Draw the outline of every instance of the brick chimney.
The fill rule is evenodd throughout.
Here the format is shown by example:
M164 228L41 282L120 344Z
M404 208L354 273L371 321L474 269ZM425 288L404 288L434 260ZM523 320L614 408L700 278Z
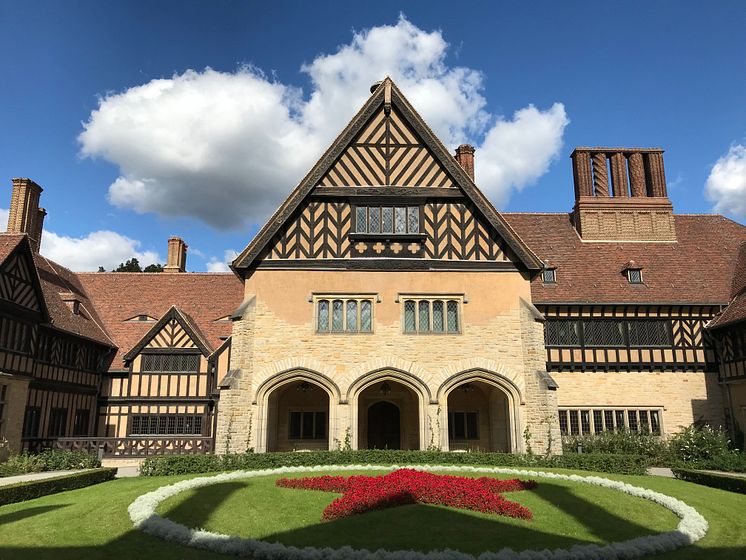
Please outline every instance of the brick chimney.
M175 236L168 239L168 248L167 263L163 270L168 273L183 273L186 269L186 255L188 247L183 239Z
M34 252L39 252L44 218L46 212L43 208L39 208L40 196L43 190L39 185L29 178L13 178L12 183L12 191L7 230L8 233L26 233L29 237L30 244Z
M474 164L474 157L475 149L473 146L466 144L461 144L456 150L455 157L458 162L474 182L475 179Z
M575 196L574 217L575 226L582 239L588 241L676 241L676 237L672 205L667 195L662 148L630 148L580 147L572 151L573 172Z

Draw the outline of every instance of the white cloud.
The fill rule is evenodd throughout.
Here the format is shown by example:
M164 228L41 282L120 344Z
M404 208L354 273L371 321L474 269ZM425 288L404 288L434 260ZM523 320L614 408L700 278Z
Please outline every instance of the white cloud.
M153 263L162 263L163 261L155 251L139 251L140 242L112 231L96 231L79 238L64 236L45 230L42 236L41 254L75 271L95 271L102 265L107 271L115 268L121 263L133 257L137 258L143 267Z
M206 268L208 272L230 272L229 264L238 256L238 252L232 249L224 250L224 255L222 261L213 256L206 264Z
M0 208L0 232L2 232L6 231L9 215L9 209L6 209Z
M705 185L705 194L707 198L715 203L714 211L742 217L746 217L746 146L740 144L731 147L728 153L719 158L712 168Z
M268 78L260 70L247 65L231 73L206 69L201 72L190 70L167 79L159 79L102 98L79 135L82 156L105 158L119 167L120 175L109 188L109 200L118 207L170 216L191 216L222 229L263 222L291 190L367 98L371 84L389 74L448 147L452 148L465 141L477 145L477 182L497 204L506 202L512 189L521 189L543 174L560 149L563 131L568 122L563 105L557 103L545 111L529 106L516 112L511 120L485 111L484 76L477 70L445 64L448 45L440 31L424 32L402 16L395 25L376 27L354 34L350 43L339 47L333 54L322 54L301 68L313 84L307 97L298 89Z

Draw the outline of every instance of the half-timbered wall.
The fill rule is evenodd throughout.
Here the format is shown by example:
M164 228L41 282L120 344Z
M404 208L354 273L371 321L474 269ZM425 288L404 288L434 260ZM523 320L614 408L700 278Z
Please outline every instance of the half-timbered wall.
M716 331L720 377L722 381L729 381L741 379L746 380L746 321L732 326Z
M549 372L604 370L621 371L658 370L701 370L714 371L716 364L714 350L705 335L704 327L719 309L714 306L569 306L538 306L548 319L545 328L546 335L547 368ZM645 324L665 327L665 335L662 340L650 342L636 342L630 333L645 330ZM591 326L595 329L606 326L616 334L606 345L583 336ZM572 328L573 335L562 340L552 336L555 330Z

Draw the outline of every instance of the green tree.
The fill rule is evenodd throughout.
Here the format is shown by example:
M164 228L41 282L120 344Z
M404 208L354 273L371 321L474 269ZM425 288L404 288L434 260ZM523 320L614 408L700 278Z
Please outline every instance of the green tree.
M98 272L106 272L105 268L101 266L98 267Z
M143 272L163 272L163 266L160 264L150 264L143 269Z
M133 257L134 258L128 260L124 263L120 263L119 267L117 267L113 272L142 272L142 269L137 258Z

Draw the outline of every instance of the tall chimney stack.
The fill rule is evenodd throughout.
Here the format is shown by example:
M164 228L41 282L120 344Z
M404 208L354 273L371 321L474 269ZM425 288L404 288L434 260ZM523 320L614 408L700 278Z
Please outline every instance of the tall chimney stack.
M40 196L43 190L39 185L29 178L13 178L12 183L13 187L8 221L7 232L12 233L24 233L28 235L31 246L34 251L38 252L41 242L41 237L44 217L46 213L43 208L39 208Z
M182 238L174 236L168 240L168 248L167 263L163 270L168 273L183 273L186 269L186 255L188 247Z
M461 144L456 150L455 158L461 166L474 182L475 179L474 164L474 157L475 149L473 146L466 144Z
M583 147L575 149L571 155L575 193L574 223L577 230L583 240L590 241L676 241L676 236L672 205L667 194L663 161L663 150L659 148L629 148Z

